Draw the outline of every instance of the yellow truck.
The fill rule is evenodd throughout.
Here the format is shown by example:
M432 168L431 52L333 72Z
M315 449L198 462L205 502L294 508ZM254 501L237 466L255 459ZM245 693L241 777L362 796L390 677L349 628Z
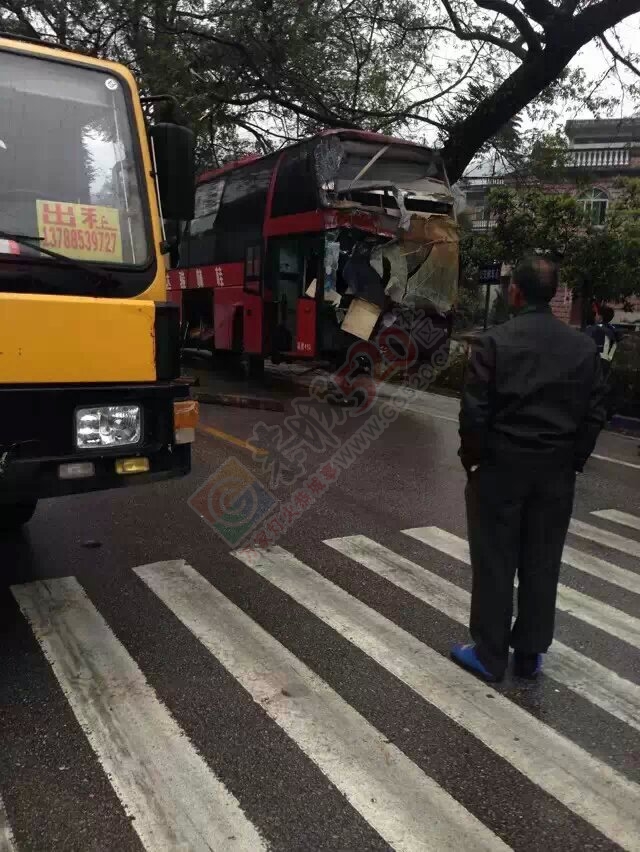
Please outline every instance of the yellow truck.
M166 302L166 242L161 221L193 219L194 143L190 130L172 122L148 123L132 74L123 66L31 40L0 37L0 531L13 530L30 520L39 499L183 476L189 471L198 409L179 377L179 308Z

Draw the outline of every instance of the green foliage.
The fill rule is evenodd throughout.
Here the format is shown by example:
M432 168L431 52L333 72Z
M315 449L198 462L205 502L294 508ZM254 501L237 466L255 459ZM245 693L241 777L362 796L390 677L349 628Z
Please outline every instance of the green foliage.
M439 372L433 386L456 392L460 392L464 384L465 375L468 363L469 353L469 345L460 341L454 340L452 343L452 348L447 366Z
M631 332L625 334L619 344L612 365L612 374L611 381L617 413L633 417L640 417L640 334Z
M611 204L604 227L591 225L579 202L570 193L549 193L537 186L529 186L521 189L504 187L493 189L489 196L489 205L496 220L495 229L488 235L483 236L481 252L491 254L505 262L514 264L528 254L543 253L556 259L561 265L563 280L588 300L620 302L637 293L640 288L638 272L640 268L640 180L623 179L619 185L620 196Z
M567 193L547 193L534 185L522 189L502 187L493 189L489 195L489 206L496 220L496 226L492 236L499 257L508 263L515 263L527 254L538 251L559 259L563 257L569 244L584 229L584 212L573 196Z
M472 328L482 320L484 313L484 288L478 286L473 284L466 284L460 287L458 294L458 300L455 313L454 331L463 331Z
M640 3L611 0L575 3L479 3L472 0L245 0L35 0L0 0L0 29L55 40L70 47L126 63L140 79L142 92L175 95L187 120L198 131L200 157L212 165L237 156L249 147L262 152L325 127L364 127L443 145L452 180L457 179L476 153L491 147L508 157L521 155L525 127L534 119L549 126L562 119L567 103L580 101L596 112L613 108L613 100L600 89L607 76L567 67L581 47L640 8ZM621 60L610 58L612 72L615 62L628 102L638 94L638 81L627 66L636 58L628 51Z
M558 130L554 133L534 134L526 158L526 174L544 182L550 182L556 179L561 179L569 159L568 141L562 130Z
M460 256L461 278L463 283L471 284L476 282L479 268L494 263L501 259L498 246L491 234L480 234L467 230L462 230L460 236Z
M490 310L489 323L491 325L497 325L505 322L509 319L511 314L508 303L503 294L499 292L494 300Z
M640 285L637 274L640 267L640 180L622 179L619 184L621 195L610 204L604 228L589 227L585 229L572 240L568 247L563 267L567 282L586 296L601 301L621 302L638 292Z

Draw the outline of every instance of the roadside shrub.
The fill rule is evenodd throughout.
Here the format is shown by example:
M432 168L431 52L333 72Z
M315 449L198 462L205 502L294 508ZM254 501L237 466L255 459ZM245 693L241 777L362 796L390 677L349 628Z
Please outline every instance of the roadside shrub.
M453 339L451 343L449 363L438 375L434 383L434 388L440 387L451 391L460 392L463 386L469 351L469 346L466 341Z
M640 418L640 333L630 332L625 334L619 344L613 361L611 379L616 405L616 413L625 416Z

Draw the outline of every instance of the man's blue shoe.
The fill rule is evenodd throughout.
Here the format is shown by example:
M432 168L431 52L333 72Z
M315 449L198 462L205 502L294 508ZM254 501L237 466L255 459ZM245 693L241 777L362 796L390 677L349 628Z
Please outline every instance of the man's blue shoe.
M489 671L482 663L477 656L476 649L474 644L465 644L457 643L452 646L450 652L451 658L461 666L484 680L488 682L498 682L502 680L503 675L498 676Z
M532 680L536 679L542 670L543 654L525 654L515 650L513 662L514 673L517 677Z

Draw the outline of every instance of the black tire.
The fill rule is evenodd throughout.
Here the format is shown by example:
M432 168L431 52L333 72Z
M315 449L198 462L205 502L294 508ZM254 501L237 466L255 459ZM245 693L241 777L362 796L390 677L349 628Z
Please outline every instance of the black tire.
M0 533L6 533L16 531L31 519L36 509L37 504L37 500L14 504L0 504Z
M213 370L218 371L229 376L234 376L236 377L244 375L244 368L242 354L231 350L216 350L213 360Z

